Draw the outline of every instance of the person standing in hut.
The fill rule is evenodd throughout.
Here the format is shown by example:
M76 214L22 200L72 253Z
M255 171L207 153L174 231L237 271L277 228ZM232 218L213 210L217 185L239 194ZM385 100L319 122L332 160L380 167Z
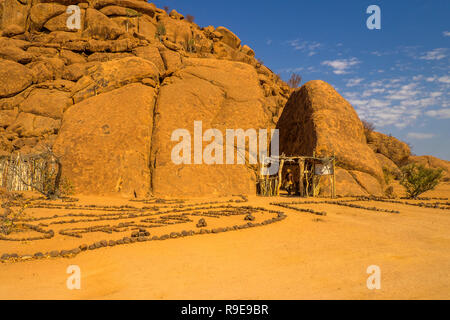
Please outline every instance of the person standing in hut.
M285 182L284 187L285 189L288 193L290 196L294 191L295 193L295 188L294 177L291 169L288 169L285 178Z

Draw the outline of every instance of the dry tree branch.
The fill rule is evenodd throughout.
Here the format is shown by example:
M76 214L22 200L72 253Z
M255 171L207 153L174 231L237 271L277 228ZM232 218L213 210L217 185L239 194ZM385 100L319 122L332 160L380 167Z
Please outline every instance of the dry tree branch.
M60 188L61 184L62 168L61 157L55 154L50 146L46 145L45 147L46 151L38 155L45 160L45 166L40 175L43 176L42 186L31 179L31 182L26 181L22 176L22 175L15 166L10 167L14 173L23 184L29 187L43 195L48 199L55 200L61 198L61 192ZM48 166L50 162L55 163L57 167L56 172L56 176L53 178L51 174L48 173Z

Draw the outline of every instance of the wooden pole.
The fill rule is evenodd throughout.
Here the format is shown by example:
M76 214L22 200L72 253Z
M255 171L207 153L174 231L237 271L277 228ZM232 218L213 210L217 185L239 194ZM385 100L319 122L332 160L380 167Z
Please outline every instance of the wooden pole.
M335 158L333 154L333 163L332 170L333 168L332 183L332 197L335 198L336 198L336 177L335 162Z
M277 196L281 195L280 194L281 189L282 185L282 173L284 165L284 160L281 160L280 165L278 179L278 185Z
M313 195L314 199L316 196L316 192L315 175L315 159L316 153L314 149L313 156L314 160L313 158L312 173L312 181Z
M304 159L300 159L299 162L299 189L300 197L304 197L305 194L304 189L304 175L305 161Z

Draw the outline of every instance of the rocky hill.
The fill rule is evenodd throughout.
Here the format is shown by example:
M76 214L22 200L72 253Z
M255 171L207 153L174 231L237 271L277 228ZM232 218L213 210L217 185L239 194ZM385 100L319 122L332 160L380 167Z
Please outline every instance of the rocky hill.
M311 155L313 151L337 154L340 168L337 173L339 194L383 194L383 166L398 171L398 165L408 160L410 149L394 138L375 133L368 139L365 135L362 124L352 106L329 85L320 81L311 81L295 92L260 61L255 58L255 52L225 27L201 27L174 10L170 14L143 0L0 0L0 154L7 155L13 153L38 154L44 146L52 146L54 151L62 157L64 175L75 185L77 193L102 194L185 196L255 193L255 168L238 165L175 165L171 160L171 135L174 130L184 128L192 132L194 120L202 120L204 131L211 128L218 129L280 128L281 134L281 151L287 154ZM68 23L75 11L67 11L70 5L78 6L81 24L75 29Z
M229 30L223 27L211 27L201 28L175 11L169 14L142 0L46 1L18 0L2 0L0 4L1 29L0 48L0 149L5 155L12 152L37 153L45 145L53 145L55 151L63 156L64 175L72 181L81 193L117 193L145 195L152 189L155 194L188 195L255 192L254 173L242 167L206 166L177 168L170 162L170 134L177 128L192 128L194 120L202 120L204 128L274 128L292 90L270 70L257 60L254 52ZM81 13L81 29L69 30L67 22L71 14L65 13L68 5L78 5Z

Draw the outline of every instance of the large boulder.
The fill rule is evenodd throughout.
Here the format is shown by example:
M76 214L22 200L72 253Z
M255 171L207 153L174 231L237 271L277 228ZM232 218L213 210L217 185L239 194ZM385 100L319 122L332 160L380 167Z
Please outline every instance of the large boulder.
M381 153L392 161L399 166L403 165L407 162L408 158L411 154L411 149L406 143L402 142L394 137L385 135L381 133L375 132L369 132L367 136L367 140L369 147L371 147L374 152Z
M226 129L249 129L270 128L269 117L262 102L264 97L255 70L251 66L241 63L208 59L185 59L186 67L162 84L157 104L155 126L152 142L152 177L153 191L154 195L179 196L225 195L242 193L249 194L255 194L255 172L245 165L195 164L175 164L171 159L172 150L179 142L171 142L172 133L178 129L184 129L189 131L192 137L191 160L194 161L193 133L194 121L202 121L203 132L209 129L219 129L225 139ZM204 147L212 142L203 143Z
M446 181L450 181L450 161L443 160L432 156L411 156L408 161L411 163L414 163L423 165L428 168L431 168L436 169L440 168L444 170L444 180Z
M383 196L383 190L381 185L377 179L369 174L364 172L352 170L349 172L357 182L368 194L376 196Z
M101 64L91 69L89 74L81 78L73 89L72 91L75 104L89 97L119 88L127 84L139 82L146 78L152 79L155 83L155 84L159 82L159 70L152 62L138 57L131 57L109 61Z
M359 171L374 177L378 183L383 183L383 174L382 169L374 153L367 145L363 126L355 110L332 86L322 81L312 81L307 83L300 89L294 92L288 101L280 118L277 127L280 131L280 152L288 156L296 156L300 155L312 156L316 151L316 155L328 156L335 155L339 166L348 170Z
M214 30L223 36L222 41L229 46L234 49L238 49L239 48L241 44L241 40L232 32L228 29L224 27L221 26Z
M30 18L32 26L35 30L40 30L48 20L65 12L67 7L63 5L56 3L38 3L31 8L30 13Z
M131 84L121 88L86 100L71 107L65 112L62 126L54 148L55 152L62 156L63 170L63 175L73 183L77 191L84 194L121 194L127 196L133 196L135 192L139 197L145 197L150 189L150 180L149 161L154 109L156 97L155 89L139 84Z
M155 64L155 65L159 70L161 74L165 72L165 67L164 62L158 49L159 48L148 46L141 46L143 47L138 47L133 50L133 53L137 56L146 60L150 61Z
M57 133L61 124L60 120L50 118L36 115L29 113L21 112L17 117L13 123L7 128L10 131L18 133L21 137L36 137L41 136L47 134Z
M160 24L164 25L166 32L165 37L171 42L177 44L181 48L186 48L189 42L193 37L191 29L191 25L187 22L183 20L178 20L170 18L171 17L163 16L159 21Z
M369 194L359 183L347 170L337 167L335 179L336 179L336 184L335 188L337 196L347 197L356 196L368 196ZM331 182L329 178L325 176L320 178L320 185L321 187L319 191L320 196L331 197Z
M15 109L9 110L0 110L0 127L5 127L5 128L11 125L15 120L18 114L18 111L16 107Z
M126 8L132 9L141 13L149 16L154 17L156 10L156 6L152 3L148 3L147 1L137 0L95 0L91 1L91 3L96 9L100 9L109 6L114 5Z
M60 32L75 33L81 30L83 30L83 26L85 25L85 10L80 10L80 25L81 29L79 30L75 28L76 29L70 29L67 22L70 15L66 11L49 19L44 23L43 28L53 32Z
M102 13L89 7L86 11L86 28L84 33L89 36L98 39L109 39L113 40L117 38L124 33L122 29L112 20Z
M11 60L19 63L24 64L31 62L33 58L32 54L18 47L14 46L0 46L0 58L2 59Z
M391 160L382 154L378 153L375 154L380 164L383 169L384 170L393 176L393 177L398 178L401 176L401 171L397 165Z
M28 14L31 3L31 1L4 0L3 0L0 3L0 29L4 36L12 36L24 33L26 29Z
M157 31L157 28L155 24L152 20L152 19L147 16L143 16L139 18L138 32L142 35L146 37L149 41L154 41L155 39L155 35Z
M32 74L30 70L20 64L13 61L6 60L0 59L0 79L2 79L0 83L0 98L7 97L14 95L22 91L31 85L33 80Z
M68 106L72 105L72 99L68 96L71 95L67 92L57 90L35 89L28 96L19 106L19 111L30 113L55 119L61 119L65 110L66 110Z
M43 57L27 65L27 67L31 70L32 78L34 83L39 83L51 80L61 79L64 69L64 64L65 66L64 60L55 57L51 58Z

